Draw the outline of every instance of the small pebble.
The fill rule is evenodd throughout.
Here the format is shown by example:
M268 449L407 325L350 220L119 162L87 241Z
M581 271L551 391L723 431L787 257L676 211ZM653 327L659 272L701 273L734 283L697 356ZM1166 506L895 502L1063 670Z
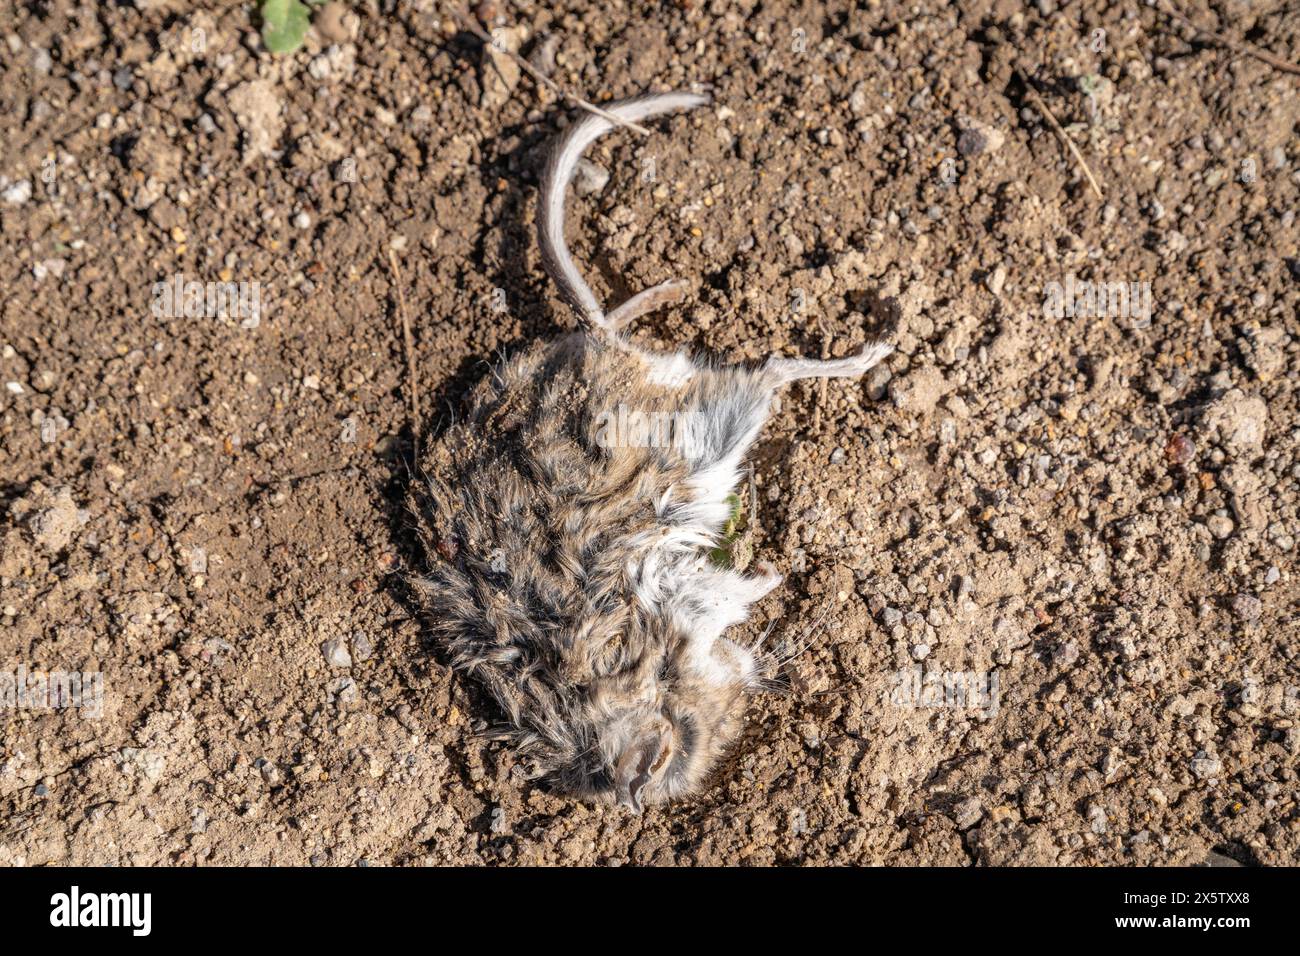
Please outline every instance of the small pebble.
M1170 464L1177 465L1184 465L1193 459L1196 453L1195 444L1184 434L1175 434L1169 440L1165 449L1165 455Z
M985 278L985 285L989 292L995 296L1000 295L1005 283L1007 275L1005 268L1000 265L992 270Z
M958 803L953 807L953 819L959 829L968 829L978 823L984 812L980 801L976 798L972 797Z
M1063 667L1067 667L1075 663L1081 654L1078 645L1075 641L1066 641L1055 650L1053 657L1053 662L1058 666Z
M1211 534L1217 539L1221 540L1225 539L1231 535L1235 527L1231 519L1221 515L1212 515L1206 520L1206 525Z
M604 190L610 178L610 172L599 165L586 159L580 159L577 165L574 182L576 191L581 195L594 195Z
M959 137L957 143L958 152L964 156L970 156L977 155L985 150L987 146L987 141L978 130L969 129L962 132Z
M351 32L347 20L349 13L347 4L339 2L328 2L316 17L313 24L323 37L331 42L336 44L345 42L351 38Z
M344 641L337 639L333 639L322 643L321 647L322 653L328 663L333 667L346 668L352 666L352 658Z
M1190 763L1190 768L1193 774L1199 779L1213 778L1222 772L1222 763L1220 759L1204 750L1199 750Z
M1237 617L1243 621L1252 622L1258 620L1262 613L1263 607L1262 601L1256 596L1245 593L1239 593L1233 599L1232 608Z
M0 197L6 202L13 205L23 205L31 198L33 190L30 180L23 179L13 183L0 192Z

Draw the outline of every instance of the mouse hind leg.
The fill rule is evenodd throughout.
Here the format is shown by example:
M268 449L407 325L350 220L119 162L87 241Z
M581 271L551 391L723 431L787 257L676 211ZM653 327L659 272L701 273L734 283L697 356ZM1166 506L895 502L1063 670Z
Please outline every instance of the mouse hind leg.
M804 358L790 358L775 356L769 359L763 370L766 376L777 386L807 378L857 377L864 374L893 351L893 346L882 341L867 346L857 355L841 359L823 360Z
M879 342L866 346L858 355L834 360L773 357L758 371L739 369L704 370L695 384L692 406L683 434L688 440L684 449L691 468L690 480L695 506L707 514L707 523L719 528L730 512L727 498L738 481L740 462L756 438L768 414L772 396L780 386L804 378L861 376L894 350L892 345Z
M673 520L698 525L715 534L729 517L731 508L728 498L739 481L741 461L756 439L769 412L771 399L780 386L804 378L861 376L893 351L893 345L878 342L867 346L858 355L836 360L772 357L759 371L736 367L719 369L688 363L681 355L657 358L667 368L670 358L691 368L681 383L690 382L687 403L674 431L676 445L688 465L687 487L690 494L672 503Z

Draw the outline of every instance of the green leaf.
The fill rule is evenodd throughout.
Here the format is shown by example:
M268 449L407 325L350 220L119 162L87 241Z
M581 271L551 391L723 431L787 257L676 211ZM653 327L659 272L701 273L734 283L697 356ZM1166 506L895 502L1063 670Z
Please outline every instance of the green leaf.
M710 554L711 560L720 567L731 567L732 563L731 547L734 543L738 533L742 508L742 502L738 495L730 493L725 500L731 504L731 512L723 528L722 541L719 546L713 549Z
M724 527L724 534L727 539L734 538L738 527L742 509L742 502L738 495L733 493L728 495L726 499L731 505L730 515Z
M309 25L309 9L299 0L262 0L260 10L263 22L261 36L268 50L274 53L291 53L301 46Z

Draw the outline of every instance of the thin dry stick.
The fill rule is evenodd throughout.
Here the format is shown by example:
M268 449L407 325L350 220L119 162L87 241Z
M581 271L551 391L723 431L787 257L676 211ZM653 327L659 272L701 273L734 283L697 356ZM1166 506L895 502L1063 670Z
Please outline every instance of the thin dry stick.
M390 246L388 252L390 265L398 306L399 319L402 327L407 368L407 394L412 426L414 459L419 462L419 444L422 427L413 337L403 289L401 273L396 253Z
M819 398L814 410L813 434L821 434L822 408L826 405L827 399L829 378L822 377L819 382ZM823 318L819 316L817 322L821 340L821 351L820 356L823 361L829 359L831 338Z
M757 489L755 473L752 463L748 467L748 481L750 514L749 519L749 527L756 532L760 528L759 518L759 501L757 493Z
M452 16L462 27L482 41L510 58L536 81L550 90L562 99L618 125L632 130L647 137L651 131L637 123L621 118L601 108L566 91L521 56L507 49L486 32L468 16L452 9Z
M1017 69L1014 73L1021 81L1035 107L1042 112L1058 136L1067 147L1078 163L1097 197L1104 200L1104 196L1091 170L1080 152L1072 140L1042 100L1021 71Z
M1195 31L1223 45L1236 52L1253 57L1280 70L1300 76L1300 66L1244 42L1235 40L1223 34L1199 26L1167 4L1157 3L1157 9L1173 19L1189 27Z

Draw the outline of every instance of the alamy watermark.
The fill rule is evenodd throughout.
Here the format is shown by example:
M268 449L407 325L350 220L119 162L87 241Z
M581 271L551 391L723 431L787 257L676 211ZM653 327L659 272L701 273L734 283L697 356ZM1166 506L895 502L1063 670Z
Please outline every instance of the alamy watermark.
M35 711L79 709L83 718L97 719L103 716L104 696L104 684L102 671L81 672L28 670L24 664L11 671L0 671L0 710L31 710Z
M263 309L262 285L257 281L200 281L175 273L167 280L155 283L152 288L153 299L151 307L152 314L159 318L205 318L226 321L238 319L242 328L253 329L259 327Z
M997 672L925 670L919 663L894 673L891 704L907 709L932 709L975 710L990 718L999 711L1000 684Z
M1134 328L1146 328L1151 324L1152 308L1151 284L1147 282L1097 282L1077 279L1073 273L1068 273L1064 282L1049 281L1044 287L1043 315L1047 318L1061 319L1065 317L1122 319L1131 321Z
M648 412L638 409L630 409L621 402L615 409L602 411L596 418L596 443L603 448L675 448L686 458L698 457L700 436L704 434L697 413L657 411Z
M114 893L108 892L81 892L79 885L72 885L68 892L53 894L50 899L51 910L49 918L50 926L58 928L99 927L121 927L130 928L134 937L150 936L151 931L152 894L147 892Z

